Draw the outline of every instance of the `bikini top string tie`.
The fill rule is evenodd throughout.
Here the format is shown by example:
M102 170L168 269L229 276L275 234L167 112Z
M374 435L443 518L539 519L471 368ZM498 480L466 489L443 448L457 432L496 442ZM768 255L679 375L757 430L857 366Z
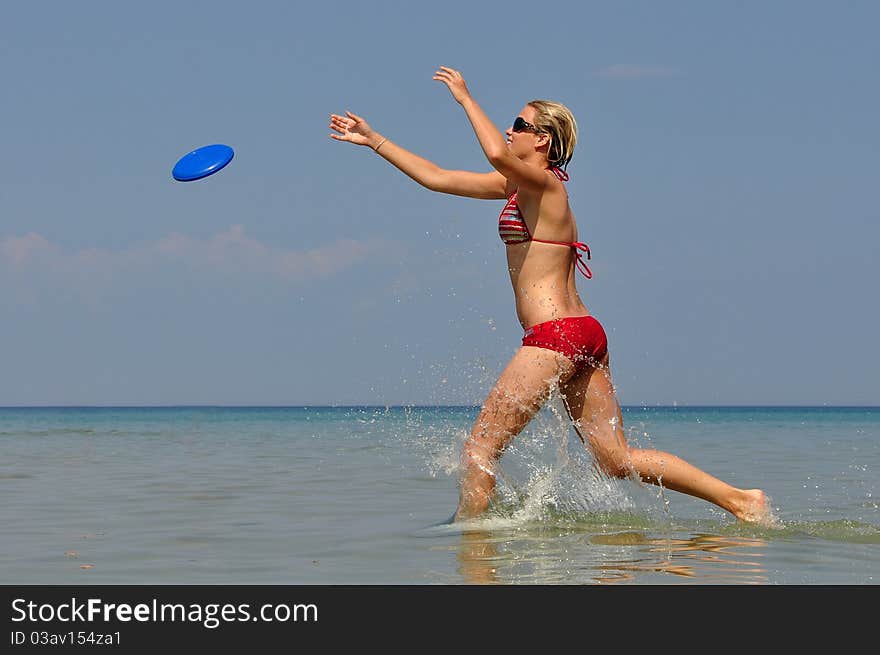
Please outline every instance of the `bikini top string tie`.
M583 242L566 242L543 240L532 237L531 240L536 242L567 246L572 248L575 255L575 264L577 269L588 279L592 279L592 273L585 260L591 260L591 254L589 246Z

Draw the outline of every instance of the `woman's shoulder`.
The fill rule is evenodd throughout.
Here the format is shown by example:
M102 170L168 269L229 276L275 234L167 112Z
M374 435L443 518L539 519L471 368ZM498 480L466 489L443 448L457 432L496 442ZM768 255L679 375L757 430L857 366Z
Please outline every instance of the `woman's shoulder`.
M552 189L560 191L567 194L565 183L569 181L569 175L562 169L555 167L548 167L544 169L546 174L545 183L542 188L531 188L527 185L520 185L517 181L507 178L507 194L509 197L512 193L519 192L529 194L540 194Z

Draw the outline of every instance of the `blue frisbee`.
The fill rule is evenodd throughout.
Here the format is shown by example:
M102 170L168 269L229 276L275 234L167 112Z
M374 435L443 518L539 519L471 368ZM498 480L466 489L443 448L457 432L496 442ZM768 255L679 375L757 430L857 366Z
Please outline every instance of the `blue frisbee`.
M177 162L172 171L173 178L178 181L195 181L211 175L222 169L232 160L234 153L232 148L223 144L213 144L198 148L180 158Z

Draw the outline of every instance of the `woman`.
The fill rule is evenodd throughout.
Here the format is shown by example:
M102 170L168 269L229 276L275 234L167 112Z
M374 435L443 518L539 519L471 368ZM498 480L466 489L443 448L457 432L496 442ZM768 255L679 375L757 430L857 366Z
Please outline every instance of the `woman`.
M528 424L557 385L580 439L589 446L601 470L617 478L638 475L641 480L705 499L747 522L763 521L769 517L768 500L760 489L743 490L732 486L667 453L629 447L625 439L620 408L611 379L605 331L580 299L575 282L578 271L589 279L588 246L578 241L577 226L568 201L565 170L577 141L577 125L570 111L560 103L538 100L527 103L503 136L470 94L460 72L441 66L432 79L442 82L465 111L485 155L494 171L486 173L446 170L386 139L357 114L330 115L331 138L369 147L408 176L430 190L467 197L507 201L499 219L499 234L506 245L508 266L519 320L525 331L523 344L507 365L488 396L463 449L460 497L454 520L474 518L487 509L495 489L495 468L507 444Z

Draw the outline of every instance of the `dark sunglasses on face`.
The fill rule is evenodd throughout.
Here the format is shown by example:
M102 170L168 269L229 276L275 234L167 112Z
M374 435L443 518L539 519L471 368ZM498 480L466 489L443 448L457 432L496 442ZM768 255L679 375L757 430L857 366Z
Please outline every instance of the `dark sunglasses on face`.
M513 123L512 128L512 132L518 133L528 131L535 133L539 133L542 131L540 129L524 120L522 117L517 117Z

